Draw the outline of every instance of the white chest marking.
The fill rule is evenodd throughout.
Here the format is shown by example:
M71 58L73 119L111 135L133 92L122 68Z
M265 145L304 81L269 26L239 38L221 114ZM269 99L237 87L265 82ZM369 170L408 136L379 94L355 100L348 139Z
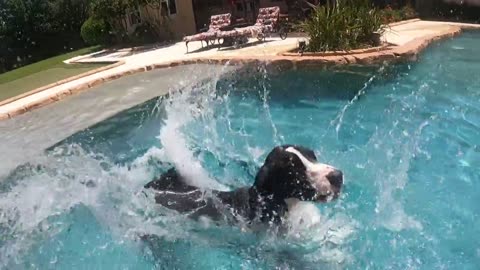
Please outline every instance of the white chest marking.
M307 229L316 224L320 223L321 216L318 209L313 203L301 201L295 198L289 198L284 200L288 207L288 213L286 217L286 220L290 227L294 232L299 231L303 231L301 230Z

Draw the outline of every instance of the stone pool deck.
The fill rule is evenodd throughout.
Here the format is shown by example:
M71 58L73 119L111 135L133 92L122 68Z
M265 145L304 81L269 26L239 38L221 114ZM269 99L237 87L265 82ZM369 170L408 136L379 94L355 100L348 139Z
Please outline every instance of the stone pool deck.
M331 53L327 55L296 55L288 52L296 48L298 41L307 38L301 35L291 35L283 41L276 37L270 38L264 43L252 40L244 47L237 49L200 48L200 42L191 42L190 47L190 53L186 53L185 44L181 42L161 47L155 47L132 50L126 49L113 52L101 52L68 60L69 62L82 63L102 62L117 63L96 72L91 72L31 91L26 95L12 99L7 103L0 103L0 120L10 118L60 100L106 82L131 74L157 69L197 63L232 65L253 64L265 62L269 65L277 65L287 68L301 68L315 66L355 64L361 65L415 58L417 54L435 40L450 37L460 33L464 29L480 29L480 25L457 23L425 21L414 19L390 25L382 38L388 45L376 50L359 50L345 54L345 52Z

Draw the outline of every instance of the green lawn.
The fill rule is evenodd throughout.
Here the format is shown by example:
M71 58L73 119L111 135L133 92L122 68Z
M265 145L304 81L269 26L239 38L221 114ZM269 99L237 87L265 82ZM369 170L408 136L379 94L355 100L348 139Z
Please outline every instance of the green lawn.
M76 75L80 74L102 66L105 64L72 64L68 65L63 63L63 61L76 56L91 53L100 49L100 47L96 46L82 49L54 57L29 65L1 74L0 75L0 101L7 99L45 85Z

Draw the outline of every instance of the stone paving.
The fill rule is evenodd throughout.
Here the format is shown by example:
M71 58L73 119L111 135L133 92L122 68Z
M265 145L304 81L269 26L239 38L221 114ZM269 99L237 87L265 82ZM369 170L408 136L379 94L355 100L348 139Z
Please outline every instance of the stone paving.
M294 56L283 54L297 47L298 40L305 40L305 36L297 35L291 35L283 41L277 37L272 37L263 43L251 39L246 46L236 49L225 48L219 49L215 47L209 48L202 48L199 41L189 43L190 51L187 55L185 44L181 42L161 47L137 51L133 50L121 50L110 53L106 52L85 57L78 57L68 61L81 62L119 62L124 63L97 73L67 81L65 83L35 92L29 95L0 106L0 120L10 118L56 101L114 79L131 74L159 68L167 68L179 65L195 63L226 64L226 63L235 64L255 63L262 61L284 65L293 68L300 68L304 66L310 66L332 64L369 64L378 61L392 61L402 58L413 57L431 42L440 38L450 37L459 33L464 28L476 28L480 29L480 25L443 22L422 21L415 19L391 25L382 38L391 45L388 49L375 52L365 52L346 55L318 56Z

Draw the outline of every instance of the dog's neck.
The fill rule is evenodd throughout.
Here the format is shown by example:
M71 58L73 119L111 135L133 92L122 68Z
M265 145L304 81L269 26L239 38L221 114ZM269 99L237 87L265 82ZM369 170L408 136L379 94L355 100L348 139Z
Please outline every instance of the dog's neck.
M270 223L277 224L281 223L283 218L288 210L288 207L284 199L274 195L275 194L267 193L258 190L256 186L252 186L249 190L250 199L249 202L252 214L251 219L256 219L262 222L266 222Z

